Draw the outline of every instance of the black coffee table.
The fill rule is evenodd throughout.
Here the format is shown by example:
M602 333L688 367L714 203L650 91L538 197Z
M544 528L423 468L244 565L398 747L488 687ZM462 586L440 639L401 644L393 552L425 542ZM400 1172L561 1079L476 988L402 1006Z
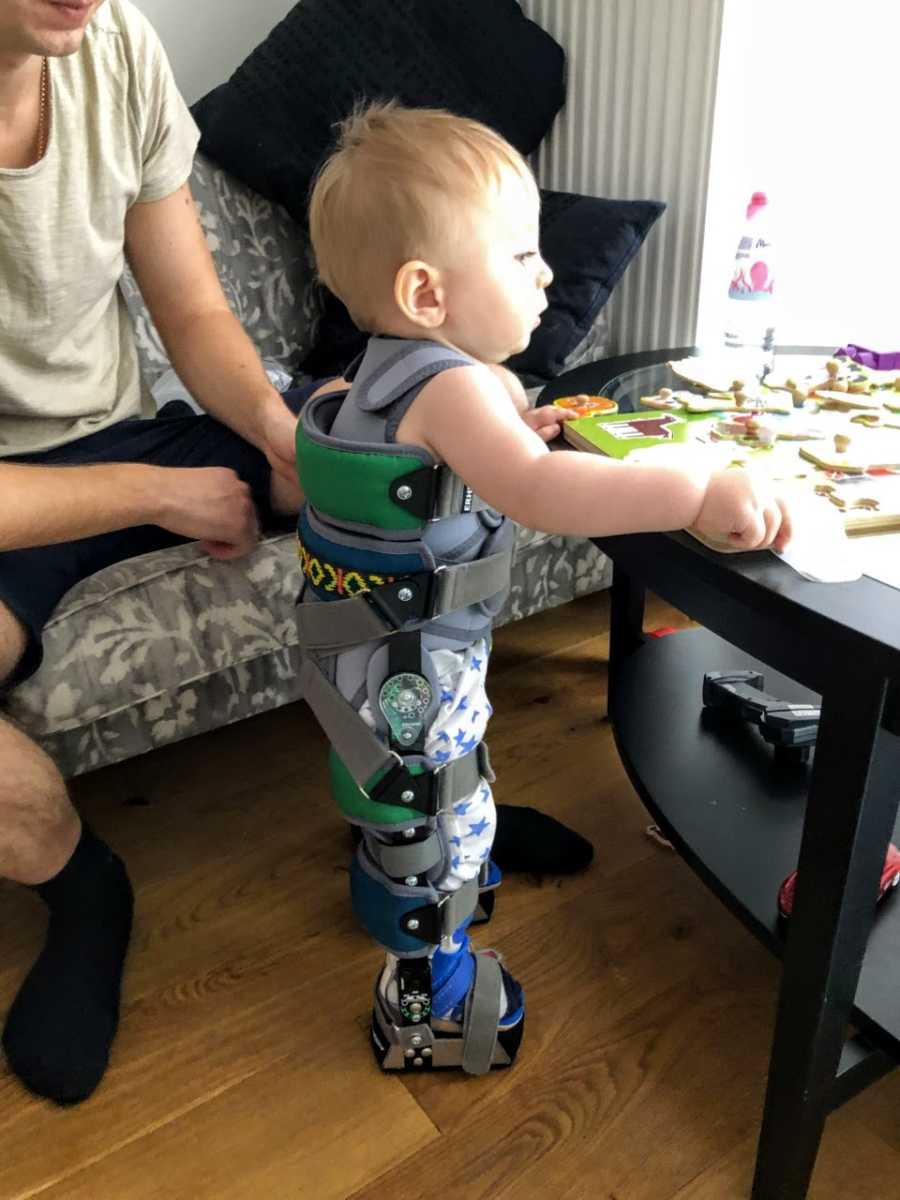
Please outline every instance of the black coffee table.
M870 579L830 585L807 582L767 552L720 556L682 533L599 538L596 542L613 560L610 714L620 755L643 802L689 865L763 943L785 960L752 1200L801 1200L807 1192L827 1113L900 1062L900 900L892 895L876 910L875 900L887 843L900 838L900 592ZM757 729L704 719L700 693L705 670L748 667L763 673L766 691L788 700L822 699L822 716L816 750L809 765L779 766ZM635 390L634 373L689 352L676 350L581 367L546 387L541 402L582 390L619 397L621 409ZM706 627L659 639L643 637L644 588L650 588ZM800 862L794 912L787 930L777 917L777 887ZM638 385L665 378L662 369Z

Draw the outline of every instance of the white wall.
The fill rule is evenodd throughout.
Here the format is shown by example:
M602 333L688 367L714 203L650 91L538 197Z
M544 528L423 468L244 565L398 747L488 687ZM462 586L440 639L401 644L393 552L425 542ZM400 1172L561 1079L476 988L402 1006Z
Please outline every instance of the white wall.
M295 0L132 0L155 27L169 56L178 84L187 102L192 103L228 77L247 55L294 6Z

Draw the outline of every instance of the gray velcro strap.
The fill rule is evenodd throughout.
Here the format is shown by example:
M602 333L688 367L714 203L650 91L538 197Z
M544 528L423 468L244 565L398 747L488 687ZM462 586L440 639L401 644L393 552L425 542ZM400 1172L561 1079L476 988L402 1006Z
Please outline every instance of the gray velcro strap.
M478 903L478 887L477 878L467 882L440 902L440 908L443 936L449 936L457 930L462 922L474 913Z
M499 961L490 954L478 952L475 956L475 976L473 986L467 999L464 1018L462 1067L465 1072L476 1075L486 1073L490 1070L494 1055L502 1002L502 977Z
M367 846L369 853L378 863L385 874L394 878L417 876L425 873L442 861L443 856L440 840L436 833L431 833L427 838L419 842L394 845L388 845L376 842L373 838L369 839Z
M296 613L299 646L302 650L328 652L382 638L392 630L387 620L360 595L346 600L317 603L299 603Z
M439 616L487 599L507 587L512 559L512 550L506 550L473 561L437 570L435 580L436 594L433 616Z
M332 744L338 756L360 787L399 760L398 756L389 751L366 725L349 703L324 675L313 658L304 657L300 671L300 679L303 695Z
M450 516L481 511L490 506L474 493L455 472L445 466L440 466L433 511L431 520L437 520Z
M348 599L317 603L299 604L297 612L298 639L302 650L328 653L381 638L394 632L399 627L373 603L375 593L365 593ZM420 619L427 620L453 612L491 597L507 587L513 552L507 550L475 561L438 568L433 575L433 598L428 610Z
M439 810L446 812L460 801L465 799L475 791L479 784L482 773L481 764L484 757L479 753L483 743L467 754L441 767L437 773L439 792Z

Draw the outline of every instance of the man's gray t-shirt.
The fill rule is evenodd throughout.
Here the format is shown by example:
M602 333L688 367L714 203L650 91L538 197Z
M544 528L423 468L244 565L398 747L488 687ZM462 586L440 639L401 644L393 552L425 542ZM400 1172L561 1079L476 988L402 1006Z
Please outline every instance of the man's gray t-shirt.
M49 59L50 130L47 151L38 163L23 169L0 169L0 457L52 448L141 413L142 389L131 323L118 286L124 263L124 220L131 204L162 199L180 188L190 173L199 133L176 87L165 53L145 17L127 0L106 0L88 26L80 49L70 57Z

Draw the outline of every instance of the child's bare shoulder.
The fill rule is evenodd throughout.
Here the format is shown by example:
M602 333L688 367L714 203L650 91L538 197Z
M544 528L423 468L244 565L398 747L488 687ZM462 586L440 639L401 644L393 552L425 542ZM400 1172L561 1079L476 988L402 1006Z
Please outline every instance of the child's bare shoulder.
M496 406L508 407L508 400L502 385L494 373L484 364L474 361L444 370L427 381L405 414L397 431L397 440L435 450L435 440L440 441L443 430L452 425L476 426L486 412Z
M478 402L480 400L487 402L504 396L504 391L497 377L488 366L478 361L473 360L446 369L429 379L416 398L416 402L422 399L429 403L441 402L449 396L458 401Z

